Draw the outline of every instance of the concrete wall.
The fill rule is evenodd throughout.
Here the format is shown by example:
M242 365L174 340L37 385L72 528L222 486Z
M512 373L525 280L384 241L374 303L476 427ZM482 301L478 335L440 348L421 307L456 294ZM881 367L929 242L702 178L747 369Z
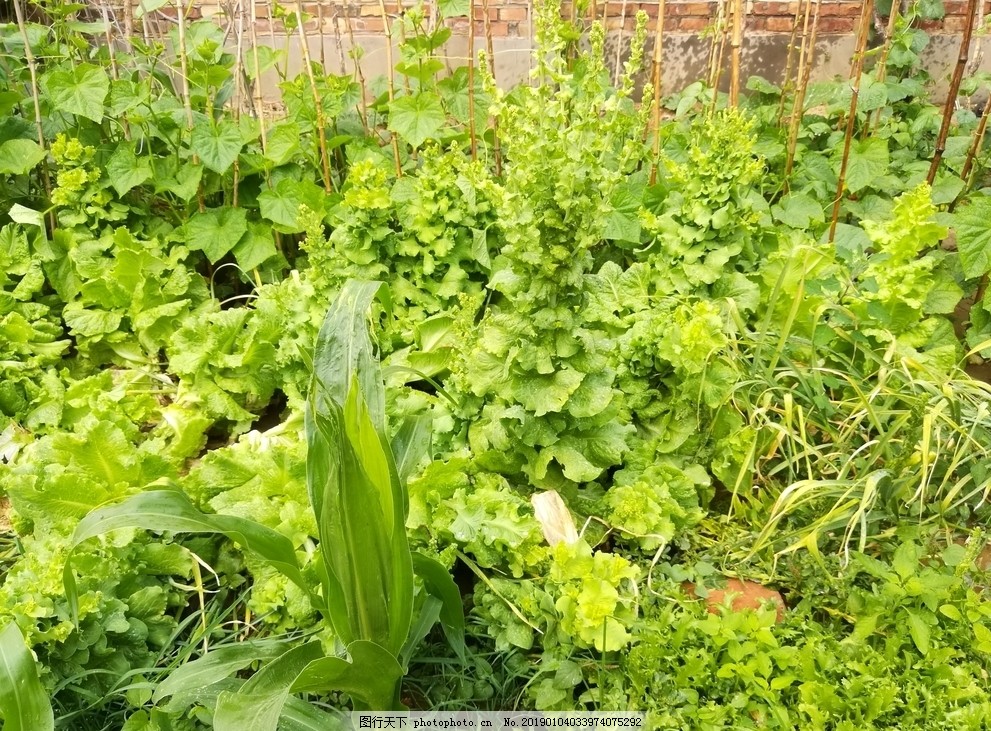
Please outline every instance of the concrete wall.
M352 40L363 49L361 68L366 80L387 72L385 23L378 0L339 1L333 0L307 1L301 7L310 17L306 30L311 58L323 61L329 73L351 73L354 65L349 55ZM718 20L726 15L729 0L702 2L671 0L665 2L663 72L665 94L706 76L711 44ZM505 87L526 79L530 66L533 0L473 0L477 51L485 47L486 25L492 39L497 80ZM741 78L757 74L777 83L782 77L799 2L745 1ZM286 30L270 2L245 0L206 0L193 4L190 19L207 18L231 28L240 12L242 23L254 23L259 43L287 50L290 75L302 68L300 33ZM848 75L862 4L859 0L821 0L819 32L812 80L819 80ZM967 23L966 0L944 0L945 17L921 23L932 36L923 61L935 82L934 97L941 97L959 50L960 33ZM649 57L656 26L659 3L617 2L598 3L586 0L607 28L607 56L611 65L627 49L638 9L650 16ZM451 68L462 65L467 57L468 18L447 19L453 35L444 50ZM987 29L978 23L971 49L971 69L991 70L991 54L985 54ZM388 0L384 5L386 16L394 28L407 7L414 5L410 0ZM872 20L875 42L881 41L886 18L875 11ZM279 93L273 78L263 84L267 100L276 101ZM165 16L175 17L176 7L170 4L156 12L168 28ZM991 0L980 0L978 16L991 11ZM297 4L290 0L282 6L293 13ZM888 1L878 0L877 6L886 10ZM394 32L394 50L399 44L398 34ZM154 14L144 22L156 23ZM562 12L571 13L566 4Z

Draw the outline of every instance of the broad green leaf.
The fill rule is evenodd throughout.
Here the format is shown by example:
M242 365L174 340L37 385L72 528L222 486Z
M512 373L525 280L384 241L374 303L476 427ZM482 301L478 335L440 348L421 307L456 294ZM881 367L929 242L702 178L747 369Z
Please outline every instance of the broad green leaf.
M419 147L425 141L434 137L443 127L446 121L446 116L439 99L433 92L418 92L398 99L389 104L389 120L388 127L397 134L406 142L414 147Z
M369 330L369 310L376 297L387 299L388 291L381 282L364 282L349 280L340 291L328 312L318 334L313 363L314 383L319 383L321 392L342 406L346 400L353 375L358 377L362 395L374 424L385 428L385 391L379 370L379 363Z
M896 550L892 559L892 567L898 575L903 580L915 575L919 569L919 549L917 545L911 542L907 542L900 545Z
M412 569L404 523L404 497L391 459L361 397L356 375L343 407L329 397L319 404L312 396L307 413L307 481L320 535L320 546L329 580L327 596L335 631L345 644L358 639L372 640L397 654L408 634L412 609Z
M136 18L141 18L147 13L151 13L167 4L170 0L139 0L134 12Z
M968 279L976 279L991 271L991 197L976 197L965 207L958 210L956 214L955 227L957 235L957 247L963 272Z
M471 4L469 0L438 0L437 6L442 17L447 18L465 16L470 12Z
M274 188L267 188L257 197L262 216L277 226L279 230L288 233L303 232L303 227L299 222L300 206L304 204L312 211L322 215L325 207L324 203L325 191L308 181L297 181L284 177Z
M43 213L16 203L12 205L8 214L13 221L20 224L40 227L44 227Z
M563 368L546 375L531 374L527 376L521 383L517 391L517 396L520 402L527 410L532 412L538 417L550 413L554 413L562 411L573 393L577 390L586 375L571 368Z
M215 731L276 731L286 702L296 679L309 664L323 656L320 641L313 641L290 649L261 668L236 692L225 691L219 695L213 721Z
M349 658L327 656L314 660L299 675L292 684L292 692L325 692L333 690L341 691L361 700L366 707L375 710L400 710L398 694L399 683L405 673L393 655L384 648L373 642L359 640L349 644L346 649Z
M930 641L931 631L929 625L919 613L911 610L906 610L908 617L908 626L910 635L919 652L924 656L928 654L930 647Z
M225 206L196 213L185 225L186 243L191 250L202 250L211 263L215 263L234 248L247 231L246 212L242 209Z
M216 122L201 122L193 128L190 141L190 149L198 155L200 159L207 168L221 174L225 173L231 166L240 152L243 144L242 134L235 123L225 120Z
M239 266L246 271L251 270L278 254L272 233L270 228L261 224L251 223L246 233L234 247L233 254Z
M97 123L103 122L104 114L104 103L110 91L110 80L103 68L83 62L70 70L57 70L46 75L43 84L53 105L57 110L85 117Z
M153 176L151 164L147 157L137 158L131 144L122 142L107 162L106 170L111 183L118 195L122 196L134 188L150 180Z
M824 213L822 205L810 196L804 193L790 193L781 199L771 210L775 219L793 228L800 229L808 229L812 222L820 223L824 222Z
M638 177L631 180L627 180L618 185L610 197L611 209L604 220L603 238L631 244L639 244L640 240L641 226L639 218L639 211L643 195L644 181Z
M73 535L71 545L73 549L87 539L121 528L138 528L146 530L191 533L222 534L264 561L306 592L315 607L322 608L322 603L300 571L292 542L280 533L255 522L238 516L206 514L198 510L184 493L178 490L150 490L131 497L118 504L95 510L80 521ZM72 569L71 552L63 570L63 578L70 605L75 608L77 601L76 585Z
M872 137L865 140L854 140L851 145L846 174L846 189L851 193L857 193L870 185L887 172L889 163L888 143L886 139Z
M267 136L267 145L265 153L266 159L276 166L284 165L300 152L300 132L299 125L294 122L281 122L272 127Z
M26 644L23 636L15 623L11 620L0 633L0 715L4 719L3 731L49 731L54 729L54 715L48 696L39 679L37 664Z
M0 143L0 174L13 174L18 175L27 173L45 158L46 152L36 141L25 139L14 139Z
M427 592L441 601L440 618L446 637L458 656L463 659L465 650L464 631L465 626L464 607L460 590L447 569L436 560L419 552L414 552L412 557L414 572L422 581Z
M411 416L406 418L392 439L391 447L399 478L404 485L407 480L429 455L432 424L432 416L425 415Z
M93 337L114 332L119 328L122 320L122 314L118 312L99 310L85 309L73 303L63 311L63 318L70 331L74 336Z
M177 711L185 709L189 704L187 700L190 692L196 692L220 682L258 661L262 662L274 659L284 654L291 647L290 643L279 641L248 641L216 649L198 659L182 665L169 675L154 691L154 699L157 704L167 698L172 698L169 704L169 711Z

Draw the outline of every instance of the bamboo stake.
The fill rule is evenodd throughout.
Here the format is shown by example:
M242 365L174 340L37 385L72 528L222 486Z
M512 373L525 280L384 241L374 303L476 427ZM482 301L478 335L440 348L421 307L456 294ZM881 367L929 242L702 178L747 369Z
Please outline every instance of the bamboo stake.
M263 98L261 90L260 65L258 50L257 27L257 9L255 0L249 0L251 7L250 40L252 47L252 54L255 71L255 77L253 81L252 95L255 109L255 114L258 119L260 127L260 138L263 154L267 154L267 137Z
M37 75L36 60L31 47L26 25L25 17L21 4L21 0L12 0L18 27L23 43L25 51L25 59L28 66L34 111L36 132L39 146L46 149L40 104L40 94ZM42 179L47 199L51 198L52 189L46 161L42 161ZM54 213L49 213L50 230L54 230L56 225Z
M395 98L395 88L393 59L392 36L392 27L387 16L384 0L379 0L380 13L382 18L386 37L386 61L388 68L387 80L388 86L388 98L391 105ZM400 151L397 137L395 132L390 131L396 173L397 177L402 177L402 170L400 158Z
M119 80L119 71L109 15L106 0L101 3L100 9L104 25L105 39L108 51L112 78L115 80ZM127 118L125 113L121 117L121 123L125 140L130 141L131 135Z
M659 0L655 32L655 39L653 55L653 100L651 126L653 137L652 159L650 179L650 185L656 184L657 168L660 151L660 114L662 79L663 35L663 30L665 15L665 0Z
M242 100L243 78L243 57L244 15L243 0L237 0L234 7L235 17L235 25L236 47L233 75L234 76L233 111L235 123L240 120ZM232 206L237 209L238 205L240 176L239 161L239 154L233 161L232 200Z
M322 173L325 191L330 194L333 190L326 139L326 120L324 116L322 101L313 71L311 59L302 11L302 0L296 0L296 12L297 26L299 33L302 56L315 106L316 122L318 129L318 141L321 160Z
M969 0L966 12L967 24L964 29L957 60L947 97L941 127L937 139L935 151L927 177L927 182L931 186L935 179L945 148L946 141L951 124L957 96L969 55L970 47L978 4L977 0Z
M187 126L187 132L191 131L194 125L191 104L188 71L188 62L185 39L185 19L186 15L182 0L176 0L177 16L178 20L177 25L178 42L179 46L178 52L179 56L181 77L180 81L182 100Z
M727 21L727 9L729 0L725 0L722 8L723 14L719 31L720 39L713 69L712 86L712 105L711 110L714 114L717 105L719 85L721 78L726 46L728 45L727 41L729 34L729 24Z
M791 87L793 66L799 27L802 26L802 47L805 44L811 0L799 0L796 10L792 27L782 82L777 115L779 127L784 125L784 109L786 97Z
M845 186L845 179L851 144L853 136L861 81L871 15L873 0L867 0L863 4L860 19L860 26L858 30L857 49L854 59L852 73L852 92L851 103L847 121L837 191L834 201L828 240L830 244L834 241L837 224Z
M326 52L324 10L323 2L317 2L317 8L318 34L318 38L320 46L319 51L320 66L326 74Z
M493 40L490 16L489 15L489 0L482 0L483 14L483 23L486 40L487 63L489 64L489 71L493 79L495 78L494 43ZM496 175L501 175L502 166L501 155L501 149L498 126L498 119L493 117L493 153ZM572 3L572 16L574 13L574 3Z
M345 27L348 34L350 48L350 52L354 66L354 76L361 90L359 98L359 106L358 110L365 134L370 134L370 130L368 122L366 91L366 86L362 69L360 63L359 53L360 47L356 44L349 6L344 5L344 15Z
M877 81L882 82L885 80L887 71L887 60L893 44L893 39L899 15L900 8L900 4L898 0L892 0L886 30L886 35L877 67ZM866 125L864 132L865 139L876 130L880 122L882 114L882 109L878 109L875 114L873 123Z
M733 17L733 27L731 51L731 77L729 97L729 105L737 108L739 99L740 71L740 60L744 21L743 14L743 0L734 0Z
M723 17L727 0L718 0L715 11L715 17L713 21L713 27L712 40L710 44L707 62L707 80L712 87L716 72L716 66L719 55L719 46L722 35L721 31L723 27Z
M984 104L978 125L975 131L973 140L969 149L965 163L961 173L961 177L967 184L967 188L972 182L970 179L975 160L982 150L985 135L987 128L991 107L991 97Z
M619 36L617 42L615 57L613 86L618 86L620 75L621 61L623 46L625 39L625 26L628 8L628 0L622 0L620 21ZM604 2L604 6L608 8L608 2Z
M342 75L346 73L346 68L347 64L340 29L341 22L340 17L340 6L335 4L333 9L332 22L334 26L335 46L337 50L339 67Z
M475 52L474 48L475 42L475 20L474 16L475 4L474 0L469 0L468 45L468 103L470 146L472 161L477 160L477 145L475 111Z
M786 192L789 178L792 171L797 144L797 140L804 114L804 104L814 56L821 9L821 0L815 0L815 10L813 14L812 25L808 35L804 35L799 61L798 84L793 102L791 116L789 120L789 128L784 175L784 188ZM812 0L809 0L811 6Z
M131 0L124 0L123 4L124 20L124 41L126 50L130 53L134 51L131 40L133 33L133 8Z

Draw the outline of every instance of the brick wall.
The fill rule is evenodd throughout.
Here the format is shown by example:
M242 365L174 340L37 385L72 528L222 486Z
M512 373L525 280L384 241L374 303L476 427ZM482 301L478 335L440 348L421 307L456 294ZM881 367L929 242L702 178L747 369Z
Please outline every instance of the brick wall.
M319 31L321 22L325 31L346 30L347 23L357 34L372 34L384 31L378 0L343 1L327 0L311 1L303 4L304 11L312 17L307 30ZM664 31L675 33L698 33L713 25L723 0L701 2L690 0L666 0ZM797 0L790 2L759 0L747 0L744 33L791 33L798 4ZM492 37L529 37L531 2L516 0L489 0L488 16ZM822 0L819 32L828 35L854 34L862 3L858 0ZM658 9L658 2L597 3L596 14L605 20L609 30L634 29L636 11L644 10L650 18L650 28L655 29ZM920 26L929 32L952 34L959 33L968 21L965 16L967 0L944 0L945 16L941 20L925 21ZM215 17L222 22L240 3L230 1L205 0L193 5L189 18ZM255 2L258 32L284 32L281 20L272 18L272 3L267 0ZM393 17L414 3L390 0L385 5L386 13ZM484 34L484 12L481 0L475 0L476 34ZM467 21L455 19L447 22L455 32L467 32ZM158 11L175 18L174 5ZM240 5L246 14L250 14L250 1L244 0ZM293 11L295 4L290 0L285 7ZM570 12L566 4L563 12Z

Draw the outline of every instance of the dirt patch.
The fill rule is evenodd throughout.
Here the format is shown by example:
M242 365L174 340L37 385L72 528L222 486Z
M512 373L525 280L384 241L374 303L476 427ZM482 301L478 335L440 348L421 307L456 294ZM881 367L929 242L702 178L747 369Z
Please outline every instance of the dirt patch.
M13 532L12 524L10 518L11 505L8 497L2 496L0 499L0 533L9 533Z
M786 608L783 598L779 592L752 581L728 578L724 588L709 588L704 599L709 613L718 613L729 596L732 611L737 612L749 609L758 609L769 602L775 605L778 623L783 620ZM683 587L689 596L696 597L695 585L690 582L686 582Z

